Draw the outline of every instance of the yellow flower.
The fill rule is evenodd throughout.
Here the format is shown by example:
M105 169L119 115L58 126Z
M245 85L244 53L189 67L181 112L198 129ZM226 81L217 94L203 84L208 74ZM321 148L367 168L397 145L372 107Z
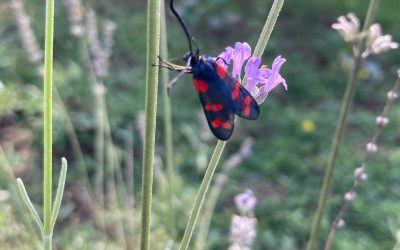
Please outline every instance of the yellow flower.
M370 73L367 69L363 68L365 69L361 69L358 74L358 77L363 80L368 79L370 74Z
M303 132L307 133L311 133L315 131L315 125L313 120L309 119L304 119L306 120L303 120L301 124L301 129L302 127Z

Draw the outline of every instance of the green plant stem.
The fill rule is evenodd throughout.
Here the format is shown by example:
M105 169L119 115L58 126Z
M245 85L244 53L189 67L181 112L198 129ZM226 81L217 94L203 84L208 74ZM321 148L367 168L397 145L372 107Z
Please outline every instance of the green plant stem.
M202 219L199 226L199 230L195 245L195 250L202 250L207 242L206 239L208 234L213 213L219 197L225 183L228 179L227 173L223 169L222 173L217 174L215 183L210 190L210 194L205 204Z
M146 75L146 86L145 109L145 130L143 152L142 185L142 201L141 244L141 250L148 250L150 247L150 233L151 211L152 194L153 172L155 141L156 118L157 106L158 76L158 68L153 66L157 63L157 57L159 53L160 35L160 0L147 0L147 42Z
M53 44L54 22L54 0L46 0L46 10L45 33L45 46L44 79L44 156L43 199L43 220L44 224L43 231L43 236L45 249L51 249L51 233L52 224L51 226L52 192L52 92L53 70Z
M227 142L223 141L218 141L208 166L196 197L194 203L187 225L182 242L180 246L179 250L185 250L188 248L194 228L198 218L199 213L202 207L207 191L213 177L216 168L225 146Z
M339 148L344 132L346 125L349 112L352 105L357 76L362 64L362 58L361 56L365 39L362 39L357 46L355 55L354 56L354 65L348 80L341 106L340 112L332 142L331 150L328 162L326 167L321 191L317 209L310 233L310 237L307 246L307 250L313 250L317 248L318 237L319 237L320 226L333 179L333 174ZM371 24L375 15L377 7L377 0L371 0L363 27L363 31L367 30Z
M170 99L168 95L167 88L169 81L169 70L163 67L161 68L162 84L163 105L164 109L164 123L165 157L167 172L169 187L169 226L171 233L173 239L175 235L175 210L174 195L175 191L174 186L174 178L175 172L173 162L173 148L172 125L171 104ZM163 58L168 58L167 30L166 22L166 18L165 1L161 1L161 32L160 55Z
M256 57L262 57L263 54L271 35L281 10L284 3L284 0L275 0L272 5L270 10L266 21L256 46L254 50L253 56Z
M44 249L47 250L52 249L52 236L51 234L49 235L44 235L43 238Z
M96 110L96 115L95 148L96 171L95 182L95 190L98 195L97 199L102 209L104 209L104 186L105 164L105 119L104 106L105 106L103 93L104 92L100 90L105 88L102 82L97 82L97 78L95 83L92 85L95 98Z
M284 0L275 0L272 5L268 15L267 19L260 35L258 41L254 50L253 55L255 57L259 57L261 58L263 54L268 42L273 30L280 12L284 3ZM245 87L247 83L247 76L245 76L242 82L242 83Z
M205 176L201 184L192 209L185 231L179 250L185 250L188 248L198 216L200 211L203 206L204 201L207 191L215 171L215 169L221 156L226 143L227 142L222 141L218 141L211 159L206 171ZM253 56L261 57L265 49L271 34L284 2L284 0L275 0L271 8L264 26L256 46ZM245 86L247 82L247 78L245 77L242 83Z

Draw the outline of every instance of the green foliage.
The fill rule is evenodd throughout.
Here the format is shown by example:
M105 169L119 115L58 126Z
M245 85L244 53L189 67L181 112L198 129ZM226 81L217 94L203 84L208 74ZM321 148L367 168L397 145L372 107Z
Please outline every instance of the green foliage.
M276 89L262 106L260 119L254 122L238 121L234 136L227 146L224 158L236 151L241 141L248 134L256 139L252 155L230 174L228 183L223 190L213 218L207 244L209 249L226 249L229 243L229 227L231 216L235 211L232 196L246 188L253 189L259 201L256 211L258 223L255 249L300 249L305 247L312 218L316 205L333 132L348 73L350 49L330 27L337 17L351 11L362 18L368 6L362 1L319 0L315 1L286 1L262 61L270 66L272 58L280 54L288 59L281 72L287 81L290 90ZM144 108L145 72L145 3L118 1L88 1L86 8L93 7L98 15L99 29L108 18L117 24L110 63L109 75L104 79L106 104L115 158L110 173L106 170L105 181L116 180L118 200L108 197L104 207L98 203L97 196L83 195L87 185L93 185L98 168L94 156L97 121L95 99L93 92L93 74L88 64L87 43L69 33L68 15L60 0L56 4L56 17L54 82L63 101L55 99L54 124L54 160L65 154L69 161L69 175L67 179L66 208L60 210L61 221L54 238L54 244L61 249L123 249L139 242L128 242L139 235L139 211L128 206L127 189L126 138L128 126L133 126L133 148L135 209L140 198L139 188L143 145L137 123L139 114ZM32 199L37 204L41 203L40 190L41 157L36 156L40 148L42 102L41 77L36 74L35 67L27 60L18 36L13 15L6 4L0 4L0 145L10 163L26 164L22 149L5 141L5 127L17 127L34 135L30 159L35 164L14 173L23 176ZM182 236L193 200L215 143L207 137L202 124L199 102L189 76L185 76L170 94L173 116L174 162L179 175L175 176L177 227L177 237L172 236L168 223L168 205L163 164L159 164L155 179L152 238L156 249L163 249L171 238L178 241ZM368 170L369 178L360 188L346 218L346 227L337 234L334 249L391 249L395 243L386 218L399 221L400 173L398 166L400 159L398 128L400 107L394 106L390 113L390 124L384 129L379 146L378 157L370 161ZM399 52L394 51L368 60L373 65L364 69L365 77L358 85L352 112L344 141L339 153L329 210L323 221L322 238L326 236L332 221L342 203L344 193L352 183L354 168L358 166L363 158L364 145L368 142L375 125L375 117L382 108L387 92L393 83ZM233 46L236 41L246 41L254 46L262 27L265 16L272 1L178 1L177 5L203 53L216 56L227 46ZM26 249L31 236L23 233L24 221L12 212L11 205L0 202L0 242L7 249ZM385 33L392 34L394 41L400 42L400 31L398 27L398 0L382 0L376 20L381 23ZM168 13L167 18L170 57L177 63L188 48L183 33L175 19ZM24 2L31 18L38 42L43 45L43 2L36 0ZM71 118L81 148L89 179L88 184L82 174L82 165L73 145L66 121L66 114ZM156 156L161 159L164 153L163 144L162 113L158 114L156 139ZM5 188L10 184L0 166L0 187ZM118 229L121 225L130 235L124 235L126 243L118 237ZM102 218L113 215L112 223L103 226ZM110 186L105 187L106 194L113 197ZM314 125L313 129L305 129L305 123ZM382 74L379 78L374 73L376 69ZM67 114L63 113L62 104L67 108Z

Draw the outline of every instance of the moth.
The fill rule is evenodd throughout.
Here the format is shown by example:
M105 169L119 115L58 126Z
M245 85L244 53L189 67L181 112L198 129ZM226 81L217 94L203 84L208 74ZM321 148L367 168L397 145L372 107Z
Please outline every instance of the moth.
M189 51L185 56L186 66L177 65L160 59L162 66L172 70L182 72L170 82L168 86L168 92L176 83L181 76L186 73L192 73L194 87L198 95L206 118L209 126L216 138L225 141L229 139L233 133L235 120L235 115L248 120L256 120L260 114L260 110L256 101L252 96L239 82L239 81L230 75L227 70L226 63L222 58L205 57L204 55L200 55L199 48L194 54L189 33L183 21L176 11L173 6L173 0L170 0L170 9L178 20L186 34L189 45Z

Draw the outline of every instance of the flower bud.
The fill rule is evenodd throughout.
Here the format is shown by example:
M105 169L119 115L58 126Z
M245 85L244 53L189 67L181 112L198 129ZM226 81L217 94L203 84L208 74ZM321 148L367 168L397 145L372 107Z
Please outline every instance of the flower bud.
M391 101L393 101L398 97L398 93L392 90L390 90L387 94L387 98Z
M351 191L347 192L344 196L344 199L347 201L353 201L355 198L357 194L355 191Z
M378 147L377 144L370 142L366 145L366 149L368 153L376 153L378 151Z
M376 119L376 124L383 127L384 126L386 126L388 124L389 120L387 117L383 116L377 116Z

